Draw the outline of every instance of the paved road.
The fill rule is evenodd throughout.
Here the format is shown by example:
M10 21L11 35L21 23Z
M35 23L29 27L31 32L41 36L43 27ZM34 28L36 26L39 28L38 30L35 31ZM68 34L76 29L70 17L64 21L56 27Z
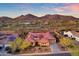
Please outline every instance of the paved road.
M71 56L71 54L69 53L59 53L57 54L52 54L40 55L38 56Z
M56 43L52 45L51 44L52 53L47 54L43 54L35 55L36 56L70 56L72 55L68 52L70 51L62 51L59 49L57 44ZM14 56L11 54L7 54L6 51L0 51L0 56ZM17 54L17 56L18 56L18 55Z
M11 54L9 54L5 51L0 51L0 56L11 56Z

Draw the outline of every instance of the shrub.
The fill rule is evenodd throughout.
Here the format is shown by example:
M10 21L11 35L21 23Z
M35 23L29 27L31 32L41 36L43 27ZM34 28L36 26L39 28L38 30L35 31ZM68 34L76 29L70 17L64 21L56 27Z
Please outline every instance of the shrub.
M31 43L20 38L18 38L14 41L9 43L11 44L10 48L13 50L11 51L16 53L20 52L22 50L23 52L24 49L29 47L30 45L31 47Z
M8 51L12 48L9 47L6 47L5 50Z
M19 53L21 50L17 48L14 52L15 53Z
M69 38L64 38L63 36L60 40L60 44L65 47L66 47L72 44L73 42L74 41Z
M72 46L74 47L69 47L68 49L70 52L72 56L79 56L79 46L75 45Z
M23 40L22 45L21 43L20 49L23 50L26 48L30 47L31 45L31 43L27 41Z
M12 53L12 49L10 47L7 51L7 53Z
M10 42L11 47L10 45L10 47L12 50L13 53L17 48L19 49L21 45L23 40L20 38L16 38L16 40L12 42Z

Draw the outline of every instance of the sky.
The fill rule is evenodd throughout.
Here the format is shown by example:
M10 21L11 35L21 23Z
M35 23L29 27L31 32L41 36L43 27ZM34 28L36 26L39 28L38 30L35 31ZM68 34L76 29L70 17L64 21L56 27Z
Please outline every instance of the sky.
M47 14L55 14L68 15L73 16L79 18L79 4L77 3L0 3L0 17L5 16L9 17L14 18L21 15L31 14L35 15L39 17L43 16Z

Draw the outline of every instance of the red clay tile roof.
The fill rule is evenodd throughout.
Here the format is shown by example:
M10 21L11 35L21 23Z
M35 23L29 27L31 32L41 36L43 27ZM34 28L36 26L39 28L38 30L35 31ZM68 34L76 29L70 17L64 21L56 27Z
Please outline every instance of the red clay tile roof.
M36 33L30 32L28 33L28 37L25 39L32 42L34 42L36 38L37 39L39 40L43 38L46 40L51 39L56 39L49 33L51 32L47 32L43 33L45 32L40 33Z
M39 42L44 43L48 43L49 42L48 39L43 38L38 41Z

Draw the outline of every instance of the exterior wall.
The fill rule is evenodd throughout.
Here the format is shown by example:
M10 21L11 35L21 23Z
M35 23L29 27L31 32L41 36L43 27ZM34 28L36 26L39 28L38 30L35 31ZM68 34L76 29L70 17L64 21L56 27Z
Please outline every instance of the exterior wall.
M68 31L69 32L64 32L64 35L68 35L68 37L73 38L75 38L77 42L78 40L79 42L79 37L75 36L72 32Z
M68 35L68 37L72 37L73 35L69 30L68 32L64 32L64 35Z
M49 46L49 43L43 43L39 42L37 43L41 46Z
M54 39L49 39L49 43L52 44L56 43L56 40Z

